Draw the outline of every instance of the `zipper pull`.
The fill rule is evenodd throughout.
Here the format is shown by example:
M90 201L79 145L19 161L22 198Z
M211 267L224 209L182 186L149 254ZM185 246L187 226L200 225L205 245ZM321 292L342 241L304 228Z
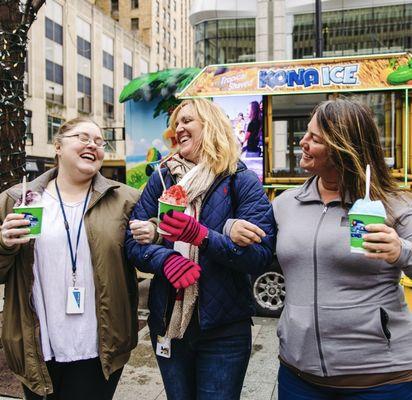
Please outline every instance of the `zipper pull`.
M322 212L324 215L327 211L328 207L329 206L325 205L323 210Z

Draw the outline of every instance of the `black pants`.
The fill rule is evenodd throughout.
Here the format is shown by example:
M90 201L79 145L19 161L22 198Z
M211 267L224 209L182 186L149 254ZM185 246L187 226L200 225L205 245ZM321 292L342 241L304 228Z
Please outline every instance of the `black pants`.
M94 359L83 360L72 362L57 362L53 360L46 362L47 368L51 378L53 386L53 393L47 396L47 400L111 400L114 394L123 369L120 369L114 372L107 382L104 376L99 358L92 358ZM41 400L45 397L35 394L23 385L26 400Z

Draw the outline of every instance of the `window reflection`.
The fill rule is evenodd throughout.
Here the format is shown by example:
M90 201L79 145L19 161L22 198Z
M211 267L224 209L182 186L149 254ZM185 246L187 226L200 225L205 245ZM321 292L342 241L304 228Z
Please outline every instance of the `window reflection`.
M228 20L208 21L196 25L195 30L195 45L196 53L195 62L197 67L202 67L209 64L243 62L251 62L255 61L255 19L232 19Z

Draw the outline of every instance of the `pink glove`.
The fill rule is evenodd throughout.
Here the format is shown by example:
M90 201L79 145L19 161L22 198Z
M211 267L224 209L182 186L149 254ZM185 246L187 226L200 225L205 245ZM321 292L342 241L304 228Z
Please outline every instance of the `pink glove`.
M181 212L172 210L163 215L162 222L160 222L159 227L171 235L164 236L166 240L174 242L177 241L181 241L192 244L199 247L208 232L208 229L202 225L194 218Z
M177 289L183 289L193 284L199 279L200 275L201 267L197 264L190 260L180 255L172 254L165 260L163 268L166 277L173 286Z

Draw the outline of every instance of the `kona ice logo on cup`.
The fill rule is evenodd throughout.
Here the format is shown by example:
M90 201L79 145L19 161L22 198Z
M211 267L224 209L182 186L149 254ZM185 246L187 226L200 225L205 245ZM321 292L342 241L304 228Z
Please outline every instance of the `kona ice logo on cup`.
M347 85L355 85L359 84L357 74L359 68L359 64L353 64L349 65L327 66L317 68L312 67L308 68L288 69L265 69L259 70L259 89L269 88L274 89L279 87L284 88L302 87L307 88L314 86Z

